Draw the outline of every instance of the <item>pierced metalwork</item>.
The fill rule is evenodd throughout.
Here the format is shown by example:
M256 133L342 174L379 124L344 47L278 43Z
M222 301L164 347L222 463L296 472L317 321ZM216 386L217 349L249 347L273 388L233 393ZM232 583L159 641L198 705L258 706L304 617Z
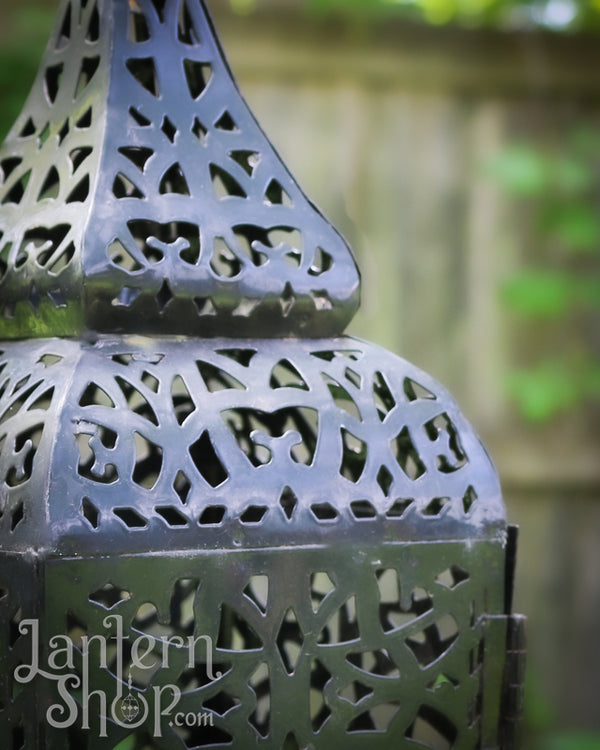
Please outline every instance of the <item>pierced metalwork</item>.
M33 92L0 153L0 444L0 733L11 750L175 750L216 747L321 750L342 744L355 750L422 747L437 750L517 747L523 674L523 621L509 615L515 535L508 533L497 474L479 440L447 392L418 368L370 344L342 335L358 301L358 276L350 250L294 183L238 94L202 0L64 0ZM123 648L89 650L90 641L122 637ZM170 712L154 701L170 690L179 695ZM57 642L72 644L62 661L52 649ZM40 673L26 679L39 645Z
M71 0L62 4L59 19L29 99L0 152L0 337L77 335L86 330L217 335L328 335L342 332L358 305L358 273L348 245L301 191L258 126L237 89L200 0L119 2Z

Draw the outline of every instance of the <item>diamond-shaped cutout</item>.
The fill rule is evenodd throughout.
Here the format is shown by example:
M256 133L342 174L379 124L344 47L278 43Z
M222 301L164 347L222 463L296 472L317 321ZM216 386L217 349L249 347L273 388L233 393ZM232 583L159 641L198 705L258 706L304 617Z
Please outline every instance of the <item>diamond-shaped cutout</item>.
M117 586L110 582L107 582L104 586L92 593L89 597L90 601L108 610L113 608L123 601L129 600L132 596L131 593Z
M284 290L281 296L280 301L282 312L284 317L288 316L296 300L296 299L291 286L289 282L285 286Z
M290 487L286 486L283 491L280 498L279 503L287 519L290 521L297 506L298 500L295 494Z
M160 289L156 296L159 312L162 313L166 307L173 298L173 294L170 288L168 281L165 279L162 284Z
M169 118L166 115L163 119L161 127L162 131L173 144L177 132L177 128L173 124Z
M430 501L422 511L422 515L430 517L438 517L442 515L442 513L450 507L451 501L449 497L438 497Z
M393 482L393 477L391 473L388 468L384 465L382 465L378 473L377 477L377 481L384 495L388 496Z
M279 651L284 666L288 674L292 674L294 672L299 660L304 641L304 637L293 608L289 608L284 615L276 640L277 647Z

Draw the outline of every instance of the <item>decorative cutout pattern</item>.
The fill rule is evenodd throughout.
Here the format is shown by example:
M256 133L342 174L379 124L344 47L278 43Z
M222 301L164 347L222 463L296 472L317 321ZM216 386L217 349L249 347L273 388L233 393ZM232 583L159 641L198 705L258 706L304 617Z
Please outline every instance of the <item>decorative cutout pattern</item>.
M84 3L64 2L59 15L59 21L27 103L0 150L0 336L7 338L29 335L76 333L81 327L81 250L86 216L91 202L90 188L98 163L101 130L100 97L106 78L107 39L96 1Z
M30 353L28 343L6 345L0 377L0 480L5 484L4 514L0 521L11 534L21 533L32 513L46 515L46 508L33 509L31 502L42 502L51 454L55 466L74 467L73 475L60 474L61 487L48 512L58 520L70 519L70 534L84 535L94 545L110 534L114 549L148 548L147 535L176 534L178 545L195 547L200 532L223 534L222 541L242 533L248 544L266 544L285 539L299 544L344 528L391 534L394 539L463 537L475 525L481 534L493 534L504 517L495 472L471 428L463 420L450 398L428 377L404 361L355 340L337 341L327 351L308 342L262 342L260 350L241 341L217 339L209 345L164 341L156 352L144 346L105 341L94 346L63 342L39 346ZM47 420L61 437L50 453L43 443ZM31 486L36 465L41 460L41 473ZM60 417L52 404L65 400Z
M226 336L233 324L240 335L304 335L341 333L357 308L359 280L352 254L342 238L306 198L280 160L240 96L200 0L168 1L63 0L58 23L28 102L0 152L0 338L28 335L78 335L83 329Z
M207 712L211 718L201 727L173 727L166 716L158 719L162 735L161 747L178 750L226 745L249 747L258 741L277 750L292 747L328 748L341 742L356 750L413 746L442 750L481 747L481 738L496 721L482 713L484 638L502 643L502 634L489 633L482 618L488 578L476 563L478 550L467 551L460 542L381 548L380 566L342 550L291 549L266 552L258 562L254 552L197 554L187 559L146 556L134 560L127 572L115 560L73 561L49 580L49 593L65 591L71 626L81 633L108 632L103 622L107 610L120 616L127 643L143 637L143 668L135 667L130 649L124 649L120 660L113 655L106 671L92 663L90 689L102 685L113 694L117 686L112 676L132 673L134 695L149 698L155 685L176 684L183 693L176 710L191 713ZM152 735L155 718L152 714L136 732L108 723L108 735L114 747L132 732L140 748L144 737ZM98 725L78 740L91 750L97 749ZM493 609L500 603L501 588L486 604ZM55 610L50 628L64 626ZM489 547L490 555L501 553L499 543ZM461 579L457 586L446 585L457 577ZM495 673L490 662L487 679ZM176 643L194 644L191 650Z

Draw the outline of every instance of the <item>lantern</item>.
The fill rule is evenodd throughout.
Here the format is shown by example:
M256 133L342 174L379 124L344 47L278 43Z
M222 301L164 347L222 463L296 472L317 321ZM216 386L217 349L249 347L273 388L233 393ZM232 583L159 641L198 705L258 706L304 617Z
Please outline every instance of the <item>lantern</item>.
M342 335L358 305L359 277L351 250L292 179L237 91L202 0L64 0L32 93L0 152L0 338L0 480L0 733L10 750L242 748L508 748L516 745L522 687L523 620L510 614L515 532L507 526L497 475L481 443L446 391L416 367L371 344Z

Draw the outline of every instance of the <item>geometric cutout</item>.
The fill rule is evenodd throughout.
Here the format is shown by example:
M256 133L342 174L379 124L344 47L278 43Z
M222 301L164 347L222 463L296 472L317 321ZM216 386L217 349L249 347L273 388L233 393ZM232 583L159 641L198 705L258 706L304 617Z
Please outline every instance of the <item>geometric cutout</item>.
M132 594L128 591L115 586L112 582L107 582L105 585L96 591L89 595L89 600L94 603L99 605L107 610L111 609L121 602L131 599Z
M97 529L99 525L99 511L97 507L85 496L82 500L81 509L81 513L83 516L93 529Z
M423 508L421 512L423 516L434 516L439 517L444 509L450 507L451 501L449 497L437 497L428 503L428 505Z
M190 191L189 186L182 169L179 163L173 163L166 171L161 179L159 186L159 194L178 194L190 196Z
M237 651L243 651L258 650L263 647L263 642L254 629L241 614L231 607L226 603L221 603L221 615L219 633L216 645L218 649Z
M356 596L352 595L345 600L330 616L318 635L317 643L328 646L351 642L360 637L356 610Z
M222 524L226 511L226 507L221 505L212 505L205 508L200 516L199 521L199 525L212 525L216 526Z
M212 67L208 64L184 58L183 63L184 71L188 87L192 99L197 99L207 86L212 75Z
M113 513L129 528L143 528L147 526L147 520L140 515L134 508L114 508Z
M398 435L392 442L392 449L397 459L398 463L408 478L414 481L427 472L425 466L420 458L410 435L408 428L405 425Z
M406 644L415 656L421 668L425 668L438 659L453 645L459 635L458 624L452 615L445 614L433 624L427 626L417 633L413 633L405 640Z
M302 648L304 641L304 637L293 608L288 608L285 613L278 633L275 640L276 645L287 673L290 675L293 674L300 658Z
M314 733L318 733L322 728L331 714L331 711L325 702L324 697L325 687L332 677L331 673L325 668L321 661L317 659L313 659L311 663L310 680L310 710L312 729Z
M154 96L157 97L159 93L157 76L153 58L131 58L126 61L126 67L139 84L141 85Z
M347 662L356 668L371 675L391 679L397 679L400 675L398 668L391 658L386 649L380 649L375 651L364 651L349 653L345 657Z
M176 375L173 380L171 386L171 394L174 414L180 427L185 421L196 409L190 393L184 381L180 375Z
M310 593L312 609L316 613L324 600L331 592L335 590L335 586L330 577L325 571L311 573L310 589Z
M341 433L343 450L342 455L342 462L339 471L341 475L353 482L358 482L362 475L366 465L367 457L367 443L354 435L344 428L342 428Z
M204 480L211 486L216 488L228 479L228 473L213 447L208 431L205 430L198 439L189 448L189 453L198 471Z
M256 708L247 720L257 732L259 736L264 738L268 737L271 713L269 667L266 662L261 662L248 679L248 683L256 698Z
M269 584L269 578L265 575L252 575L242 593L252 601L262 614L265 614L267 607Z

